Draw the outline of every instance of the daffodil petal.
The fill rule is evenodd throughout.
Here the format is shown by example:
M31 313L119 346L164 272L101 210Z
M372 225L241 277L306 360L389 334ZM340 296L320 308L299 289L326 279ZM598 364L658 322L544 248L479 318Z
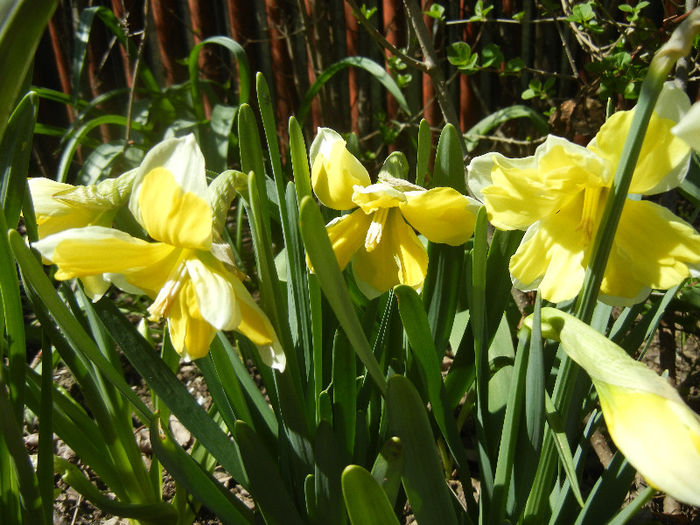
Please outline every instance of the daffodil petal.
M578 293L582 285L585 273L584 262L585 251L588 241L584 235L575 233L579 223L575 216L562 212L537 223L528 229L519 246L509 263L509 269L515 286L519 289L527 291L539 288L543 298L551 302L556 303L574 298Z
M652 113L629 189L630 193L647 195L663 192L678 186L687 173L690 156L690 148L685 142L671 134L671 129L675 124L674 120L660 118L657 113ZM603 125L594 139L587 147L607 162L613 172L617 169L626 138L629 132L634 113L633 111L621 111L611 116Z
M446 187L440 187L425 191L412 191L405 193L407 201L400 205L401 212L410 225L432 242L441 243L457 246L466 242L473 234L476 216L480 204L472 198L463 195L452 188Z
M679 122L686 113L690 110L691 104L690 100L685 90L681 88L673 81L666 81L663 86L654 108L654 112L663 119L669 119L675 122Z
M372 213L382 208L386 208L397 207L406 200L405 194L388 184L383 182L379 182L368 186L355 186L352 198L353 203L361 208L366 213Z
M411 227L405 222L398 210L391 209L389 213L385 224L382 239L370 253L363 247L358 251L353 261L353 271L360 287L367 296L371 297L383 293L398 284L404 284L410 286L419 291L422 287L427 270L428 262L427 254L425 249Z
M223 265L212 257L209 265L205 264L199 257L192 257L185 261L186 268L196 293L199 310L201 317L218 330L234 330L241 321L241 315L234 287L234 281L239 280L223 268Z
M163 141L148 152L140 166L133 188L129 206L134 215L152 238L158 241L184 248L208 250L212 241L213 212L210 204L206 182L204 158L192 134L187 137Z
M340 268L344 269L358 250L364 244L368 229L371 223L372 216L365 214L360 208L350 214L339 217L330 222L327 226L327 232L330 240Z
M255 302L243 284L237 279L232 282L241 314L241 320L236 330L244 335L257 346L261 357L265 364L280 371L284 371L286 364L286 357L280 344L274 329L268 318Z
M167 278L170 269L177 259L180 249L161 243L151 243L138 239L118 230L96 226L90 226L84 228L70 229L47 237L33 244L45 258L58 266L55 278L62 280L106 273L128 274L130 282L141 289L148 290L158 289Z
M668 209L649 201L640 201L626 200L601 287L601 291L607 296L634 297L646 288L667 289L678 284L690 275L689 265L700 264L700 236L693 227L673 214Z
M53 197L57 194L74 189L72 185L58 182L47 178L33 178L28 181L38 228L39 238L43 238L64 230L86 226L96 221L102 212L99 210L86 207L71 206Z
M598 393L602 409L610 435L619 449L636 469L655 487L668 493L676 499L692 505L700 505L700 486L697 482L697 474L700 470L700 418L682 400L676 391L663 379L591 327L570 315L551 308L543 308L541 312L543 336L560 341L565 352L589 374ZM525 325L532 326L532 316L525 320Z
M352 200L353 186L369 186L371 182L368 172L360 162L346 148L346 142L338 133L327 128L320 128L310 148L311 180L314 193L325 206L338 210L349 210L356 206Z
M491 174L492 184L480 189L486 206L490 222L499 229L525 229L535 222L554 213L565 205L584 188L605 186L610 178L610 174L604 162L592 152L562 138L550 135L545 142L537 148L534 156L521 159L510 159L497 155L490 156L493 162ZM482 164L476 163L482 169Z
M102 276L86 276L81 279L86 295L94 302L99 301L106 292L108 290L111 283Z
M196 291L193 282L188 279L183 284L167 313L169 334L174 348L180 355L195 359L203 357L208 353L209 347L217 331L210 323L203 319L200 310Z
M697 152L700 152L700 102L696 102L678 123L670 130L673 134L683 140Z

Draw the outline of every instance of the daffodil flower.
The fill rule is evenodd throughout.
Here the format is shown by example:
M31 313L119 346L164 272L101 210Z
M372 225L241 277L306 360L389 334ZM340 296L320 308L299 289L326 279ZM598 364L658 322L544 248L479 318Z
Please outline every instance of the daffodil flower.
M64 230L91 225L111 226L114 215L128 201L135 173L133 170L115 178L104 180L95 185L83 186L75 186L45 178L31 178L28 182L38 229L38 235L40 239ZM102 297L109 287L110 283L100 275L82 277L82 280L86 293L95 301Z
M467 241L472 235L479 203L451 188L441 187L426 190L405 180L381 174L377 183L372 184L367 170L346 148L346 143L338 133L327 128L320 128L310 148L310 160L312 168L312 185L317 198L327 207L342 211L357 209L330 222L327 226L327 231L340 267L344 269L351 260L358 285L367 296L372 297L382 293L399 284L409 285L417 290L421 289L427 272L428 258L426 250L416 234L414 228L430 241L457 246Z
M245 335L258 346L264 362L282 371L285 367L285 357L270 321L255 303L239 278L226 246L214 242L220 233L214 227L214 204L219 197L206 184L204 158L193 136L165 140L148 152L137 170L129 203L130 210L154 242L138 239L118 230L97 226L69 229L44 238L34 245L45 258L57 265L56 278L60 280L103 274L112 282L126 291L145 293L154 300L149 310L151 320L167 319L170 336L175 349L182 355L195 359L206 355L210 344L218 330L237 330Z
M469 186L476 196L485 203L490 222L496 227L505 230L520 229L527 231L509 265L514 285L521 290L539 289L546 300L558 302L574 298L580 290L595 236L633 115L633 110L613 114L586 148L555 136L549 136L530 158L510 159L495 152L474 158L469 166ZM601 285L601 299L614 304L627 305L642 301L652 289L669 289L695 272L700 261L700 237L693 227L661 206L649 201L627 198ZM630 186L630 194L649 195L666 191L679 185L687 172L691 150L686 143L672 135L670 131L690 104L685 93L668 85L663 90L650 121Z
M560 341L565 352L588 373L598 394L601 408L611 438L625 457L654 488L666 492L678 500L691 505L700 505L700 484L697 479L700 472L700 417L686 405L677 392L669 383L598 332L578 319L553 308L541 308L542 336ZM531 316L524 321L530 328L533 322Z
M693 149L700 154L700 102L696 102L682 118L671 130L672 133L683 140Z

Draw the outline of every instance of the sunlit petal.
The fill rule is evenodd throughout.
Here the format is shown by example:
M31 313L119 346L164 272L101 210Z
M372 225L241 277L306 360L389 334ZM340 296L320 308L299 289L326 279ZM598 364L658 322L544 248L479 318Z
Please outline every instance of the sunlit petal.
M680 501L693 505L700 505L700 484L696 481L700 467L700 418L683 401L675 390L663 379L591 327L572 316L551 308L543 308L541 312L543 336L561 341L563 350L589 374L597 391L609 433L618 448L632 465L656 488L664 491ZM531 327L532 316L524 322Z
M477 212L481 204L449 187L439 187L426 191L413 191L405 193L407 201L399 206L405 219L419 232L432 242L449 244L455 246L465 243L472 236Z
M168 324L169 334L174 348L180 355L195 359L205 356L208 352L211 343L217 331L210 323L203 319L200 311L196 292L192 281L188 279L184 283L168 312Z
M58 182L47 178L31 178L28 182L31 195L40 239L67 229L83 227L95 222L102 213L99 209L84 207L72 206L53 197L57 194L74 189L72 185Z
M195 290L201 316L215 328L219 330L234 330L241 321L241 314L236 297L234 282L239 280L224 268L221 263L209 256L208 265L197 257L188 258L185 262L186 268ZM200 256L205 257L206 253Z
M280 371L284 371L286 363L286 358L273 327L268 318L255 302L243 284L235 279L232 283L241 313L241 320L236 330L243 334L257 346L262 359L264 363Z
M107 291L111 283L102 276L86 276L81 279L86 295L94 302L98 301Z
M601 289L604 294L622 297L635 297L644 288L669 289L691 275L688 266L700 263L700 236L692 226L678 218L667 209L649 201L638 201L626 200L607 266Z
M53 235L39 241L33 245L44 257L59 267L55 278L62 280L106 273L129 274L128 278L135 286L148 291L158 290L169 274L180 250L174 247L160 243L149 243L131 236L118 230L96 226L91 226L85 228L71 229Z
M584 235L575 233L579 223L577 215L564 210L560 213L537 223L528 229L517 250L510 261L509 267L515 286L523 291L539 288L544 299L554 303L570 299L577 295L582 285L585 273L584 260L585 252L588 242ZM576 210L577 206L569 206L568 211Z
M147 153L139 169L130 202L130 210L152 238L158 241L180 247L207 250L212 243L212 226L213 214L209 199L206 182L204 160L193 136L163 141Z
M552 214L565 205L580 191L587 187L605 186L610 175L606 166L597 156L587 149L550 134L544 144L538 147L534 156L521 159L509 159L499 156L493 156L492 184L481 189L490 220L494 226L503 229L525 229L538 220Z
M406 200L405 194L384 182L380 182L367 186L355 186L352 198L353 203L361 208L366 213L372 213L381 208L389 208L398 206Z
M390 210L386 222L384 234L380 243L370 252L361 247L353 260L353 271L360 286L364 293L370 297L383 293L398 284L405 284L420 291L427 271L428 259L425 249L411 227L406 224L398 210Z
M630 186L630 193L641 194L653 194L666 191L679 185L687 172L690 155L690 148L685 142L671 134L670 130L675 124L674 120L664 119L653 113L648 126ZM629 132L634 114L633 110L614 113L604 124L588 147L607 162L613 172L617 169L626 138Z
M339 265L341 270L345 268L359 248L364 244L368 229L372 220L372 216L365 214L360 208L350 214L335 219L327 225L327 232Z
M364 167L346 148L346 142L338 133L327 128L320 128L310 148L311 180L314 193L325 206L338 210L349 210L356 206L352 199L354 185L367 186L371 184L369 175Z
M683 140L697 152L700 152L700 102L696 102L681 120L670 130L673 134Z

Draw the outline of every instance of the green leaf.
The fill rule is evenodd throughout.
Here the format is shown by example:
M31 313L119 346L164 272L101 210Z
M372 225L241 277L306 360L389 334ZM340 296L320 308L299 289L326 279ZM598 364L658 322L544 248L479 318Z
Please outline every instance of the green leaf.
M400 440L396 437L392 437L383 445L372 467L372 475L383 489L392 505L395 504L401 483L401 475L403 468L403 458Z
M467 149L470 153L476 149L482 136L488 135L491 131L497 128L501 125L513 119L525 118L529 119L540 135L546 135L549 130L549 126L546 120L536 111L526 106L520 105L513 105L496 111L480 121L467 131L464 135L467 146Z
M425 185L426 176L428 172L432 143L431 131L429 123L424 119L422 119L419 125L418 134L416 166L416 184L421 186Z
M346 521L341 494L341 475L343 468L347 463L343 458L344 454L334 434L329 421L323 420L318 425L314 449L315 453L314 478L315 484L316 517L319 523L328 523L344 525Z
M312 100L321 89L325 83L329 81L336 73L348 67L357 67L366 71L382 84L396 100L400 108L408 115L412 113L404 96L399 87L391 76L382 66L370 59L363 57L346 57L331 65L322 72L317 78L306 93L297 113L297 121L304 123L311 107Z
M342 441L349 458L353 457L353 451L355 443L355 436L357 412L356 356L346 336L342 330L338 330L334 339L332 351L333 395L333 416L334 428Z
M278 463L260 443L260 439L248 425L241 421L236 421L234 436L241 449L244 464L250 480L249 489L260 511L268 524L292 525L297 524L301 525L303 522L281 477Z
M217 518L223 523L234 525L245 525L257 523L251 510L225 488L208 472L178 445L168 430L158 426L159 419L155 418L149 425L150 441L156 456L177 482L181 484L196 498L216 514Z
M418 523L422 525L457 525L457 519L451 498L436 451L435 444L425 407L411 382L405 377L397 375L390 378L388 382L387 405L390 427L401 441L403 455L405 459L402 479L403 485Z
M386 493L372 475L359 465L349 465L344 470L342 476L342 489L346 508L352 525L399 525L399 522L387 497Z
M44 31L58 3L57 0L5 0L2 7L2 16L0 20L0 62L3 66L3 80L0 84L0 140L4 137L5 131L8 124L10 115L33 63L33 57Z
M300 227L305 246L309 257L324 292L339 322L358 356L366 367L369 374L383 393L386 389L386 382L383 374L374 356L355 311L346 285L330 243L320 211L311 197L304 197L301 203L300 216Z
M145 379L149 386L169 408L179 420L241 485L246 487L248 483L241 461L239 450L207 413L190 394L185 386L173 373L136 329L111 301L103 299L95 304L95 309L112 336L136 370Z
M192 48L187 60L189 76L189 82L192 98L196 113L201 120L204 116L203 105L200 93L198 69L199 65L198 57L201 50L205 45L217 45L225 48L229 50L236 60L238 68L239 90L239 105L247 103L250 95L250 69L246 53L243 47L237 41L225 36L212 36L200 42Z

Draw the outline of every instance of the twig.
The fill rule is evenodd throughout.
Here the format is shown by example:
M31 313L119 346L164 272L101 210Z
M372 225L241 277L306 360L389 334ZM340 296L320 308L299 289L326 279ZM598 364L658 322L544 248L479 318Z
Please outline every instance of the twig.
M132 78L132 84L130 88L128 102L126 120L125 141L128 145L130 134L134 100L134 97L136 89L136 84L146 40L148 27L148 11L149 1L144 1L143 12L144 25L135 60Z

